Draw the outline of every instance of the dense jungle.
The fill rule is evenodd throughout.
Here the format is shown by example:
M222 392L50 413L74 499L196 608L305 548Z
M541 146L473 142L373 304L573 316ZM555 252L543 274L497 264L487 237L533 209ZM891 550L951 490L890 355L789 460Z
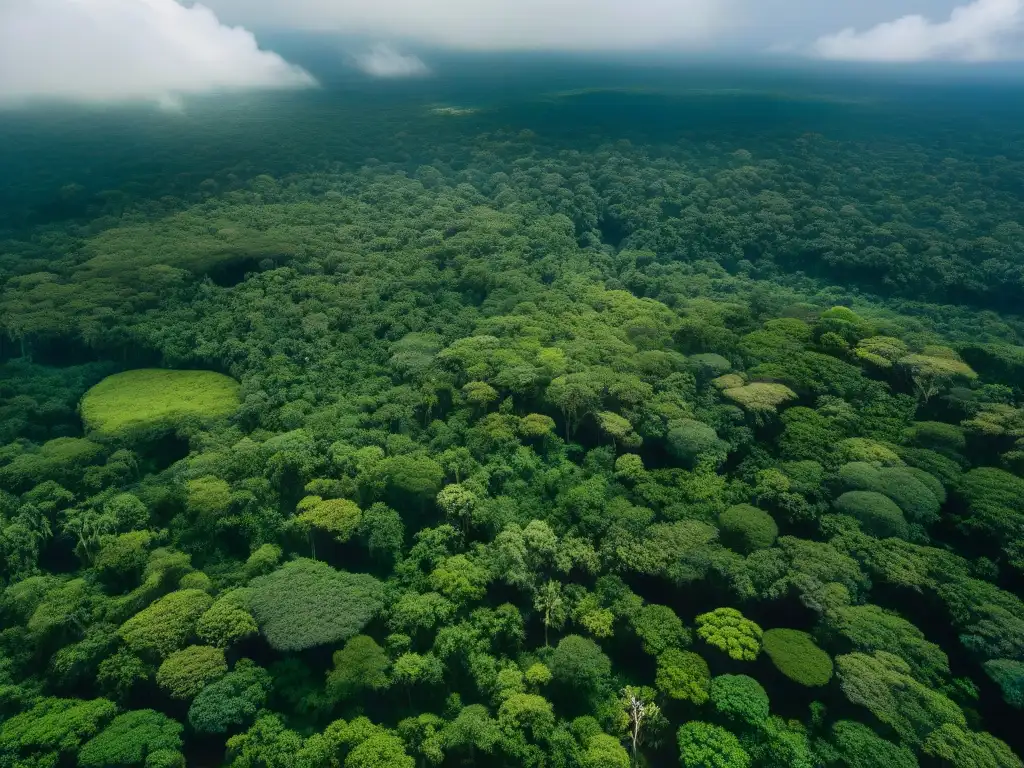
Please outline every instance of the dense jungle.
M49 107L0 113L0 763L3 768L228 766L239 768L528 766L538 768L1023 768L1024 657L1024 102L1020 84L854 71L759 71L520 60L444 70L413 83L341 77L317 90L190 99L178 110Z

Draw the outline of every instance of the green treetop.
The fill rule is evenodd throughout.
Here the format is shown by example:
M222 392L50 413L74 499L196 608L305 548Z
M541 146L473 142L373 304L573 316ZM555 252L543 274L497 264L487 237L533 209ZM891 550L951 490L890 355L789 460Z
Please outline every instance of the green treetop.
M702 721L690 721L682 726L677 733L680 764L683 768L749 768L751 761L749 754L744 750L736 736L726 729Z
M183 744L181 736L183 729L181 724L161 713L150 709L126 712L114 718L106 728L84 745L78 754L78 765L84 768L130 768L143 765L147 768L179 768L184 765L184 757L180 754Z
M199 619L211 606L213 600L204 590L186 589L168 594L135 615L123 624L119 631L126 644L137 653L165 656L185 645L189 639L195 635Z
M318 645L342 641L358 633L381 608L383 597L381 583L369 575L339 571L323 563L305 559L296 559L265 576L250 581L248 601L258 625L270 644L278 650L300 650Z
M233 413L239 406L239 385L232 378L210 371L191 371L152 369L141 369L112 375L89 390L83 398L81 405L82 418L87 428L100 434L113 435L123 434L132 430L170 427L191 419L206 421L225 417Z
M770 629L765 632L762 639L764 650L776 667L789 678L803 685L813 687L826 685L832 677L833 666L831 658L815 644L812 638L807 633L790 629Z
M235 665L234 669L202 689L192 702L188 712L189 722L195 730L205 733L225 733L228 729L249 723L265 704L272 685L271 675L248 659L241 659Z
M170 654L163 662L157 671L156 681L174 699L191 699L208 684L221 677L229 670L223 650L208 646L191 646Z
M732 659L751 661L757 658L761 648L762 629L754 622L747 619L736 609L726 607L696 616L697 635L707 643L729 655Z
M725 544L745 554L757 549L770 548L778 535L778 527L773 518L766 512L747 504L741 504L730 507L719 516L718 524Z
M765 721L769 714L769 698L761 685L754 679L746 675L727 675L712 677L710 688L710 699L716 711L729 720L752 725L756 725Z
M700 705L706 702L709 696L711 677L707 663L700 655L693 652L671 648L658 655L655 682L657 689L670 698L687 701Z

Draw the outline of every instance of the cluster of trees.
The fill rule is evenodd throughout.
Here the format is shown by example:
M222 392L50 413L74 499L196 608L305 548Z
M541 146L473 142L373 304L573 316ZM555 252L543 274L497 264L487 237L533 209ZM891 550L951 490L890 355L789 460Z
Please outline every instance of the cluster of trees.
M483 135L457 162L423 165L411 177L383 164L257 179L150 221L142 205L99 227L45 231L60 260L9 257L0 304L5 335L0 459L0 765L414 768L465 764L605 768L651 765L825 768L928 766L1022 768L1015 729L1024 700L1024 352L1019 321L993 313L980 320L955 307L910 313L899 301L839 305L840 290L783 271L819 260L863 280L890 269L917 297L935 264L962 275L984 263L953 243L987 241L1021 271L1004 188L983 211L962 201L965 158L938 165L922 184L949 189L942 204L908 181L902 204L878 186L883 154L839 148L816 136L791 141L786 161L731 151L691 169L685 144L653 158L628 145L564 153L527 134ZM864 169L856 184L835 182L839 154ZM1011 280L972 293L979 302L1017 289ZM161 375L152 365L221 373ZM914 245L923 228L945 246Z

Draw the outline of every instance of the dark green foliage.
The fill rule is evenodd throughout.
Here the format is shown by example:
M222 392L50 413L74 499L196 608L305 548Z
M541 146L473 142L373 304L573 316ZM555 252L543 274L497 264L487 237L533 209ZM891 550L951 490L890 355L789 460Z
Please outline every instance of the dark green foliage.
M711 677L707 662L697 653L675 649L668 649L658 657L655 684L659 691L670 698L692 702L699 705L707 701L709 696Z
M933 450L946 455L955 456L963 452L966 443L963 431L959 426L940 422L916 422L906 431L906 437L909 442L918 447Z
M100 549L92 563L103 579L116 585L126 583L131 584L135 583L148 561L148 549L153 537L149 531L134 531L116 536L104 536L100 538Z
M941 693L915 680L908 665L899 657L880 650L870 656L861 652L836 657L836 666L842 689L851 702L864 706L879 720L889 726L906 742L919 746L933 730L944 724L950 724L960 727L966 726L966 717L954 702Z
M0 444L7 444L22 436L40 443L53 435L75 434L80 422L77 406L82 394L91 386L107 375L116 371L118 366L110 360L76 365L55 366L35 364L25 357L6 361L0 368L0 389L4 394L4 400L0 407Z
M84 768L107 768L140 766L144 764L148 768L161 768L182 749L181 735L183 728L181 724L156 711L147 709L130 711L116 716L104 730L85 744L78 754L78 764ZM178 755L177 760L184 760Z
M44 698L37 701L30 709L9 719L0 726L0 753L29 758L50 755L71 755L85 742L95 735L113 718L117 710L113 703L104 699L82 700L72 699Z
M191 699L207 685L225 674L228 668L224 653L221 649L208 646L191 646L168 655L156 672L156 682L174 699Z
M779 446L784 458L794 460L816 461L823 464L830 463L836 442L845 436L841 426L821 412L810 408L797 406L787 409L780 418L785 428L779 438Z
M642 607L633 618L633 628L640 639L646 653L656 656L671 648L683 648L691 643L691 634L676 614L666 606L650 604Z
M1014 594L1000 589L989 582L964 576L959 579L940 585L937 591L949 609L962 644L977 657L982 659L1003 658L1020 658L1024 652L1024 603Z
M244 570L246 575L251 578L269 573L275 569L279 563L282 555L281 548L273 544L263 544L250 554L244 565Z
M985 662L984 667L985 671L1002 689L1003 696L1007 703L1018 709L1024 709L1024 662L1015 660L1003 659L996 659Z
M318 768L699 766L737 768L1020 768L1024 604L1018 596L1024 557L1024 325L1019 316L1024 243L1019 93L975 75L968 100L937 82L833 78L827 88L723 72L704 88L701 74L611 66L600 77L614 88L590 89L586 67L545 63L543 97L507 62L475 68L473 92L456 76L385 90L354 75L307 92L221 95L171 116L138 109L21 109L0 119L0 709L0 767L80 766Z
M900 447L898 451L901 458L911 467L925 472L937 478L943 484L944 488L951 489L957 485L962 472L961 464L934 451L929 450Z
M601 649L593 640L575 635L567 635L558 643L551 657L549 665L554 679L565 685L585 691L595 691L605 685L611 673L611 662Z
M799 630L785 629L772 629L764 632L762 639L764 651L780 671L789 678L802 685L814 687L826 685L831 678L833 669L832 661L828 654L819 648L808 634Z
M722 375L728 372L732 369L732 365L727 359L720 355L712 353L703 353L690 356L686 361L687 365L694 373L698 377L704 380L709 380Z
M949 677L949 662L946 655L939 646L928 641L918 627L897 614L875 605L867 604L840 607L825 617L825 622L829 629L842 634L856 650L865 652L886 651L899 657L908 664L915 678L930 685L939 686Z
M373 505L363 513L361 523L361 533L365 539L370 553L379 559L389 564L393 563L400 555L404 542L405 528L399 513L383 504L379 503Z
M718 523L724 543L731 548L745 554L757 549L770 548L778 535L778 527L770 514L750 505L743 504L730 507L719 516Z
M630 757L618 739L606 734L596 734L586 739L586 748L581 757L581 768L630 768Z
M913 752L905 746L895 744L879 737L871 728L859 722L847 720L839 720L832 725L832 741L843 765L853 768L874 768L879 765L888 768L917 768L918 764Z
M114 654L100 663L97 671L96 682L100 689L106 694L119 699L126 699L134 688L155 676L156 668L132 653L125 648L121 648Z
M699 721L692 721L685 724L679 729L677 736L680 758L680 765L684 768L748 768L751 764L750 756L742 747L738 739L730 731L715 725Z
M909 473L928 489L939 503L940 506L946 502L948 496L947 491L942 482L934 475L924 470L914 466L909 466L900 471Z
M989 734L973 732L954 724L947 723L940 726L929 735L922 748L924 754L954 768L973 768L978 765L988 768L1019 768L1024 764L1005 743Z
M710 698L716 711L727 719L741 722L750 725L755 725L767 720L769 713L769 698L761 685L754 679L746 675L721 675L711 679Z
M114 651L119 641L116 629L113 625L101 623L91 626L80 641L60 649L53 657L50 665L53 673L62 683L71 684L77 683L84 679L95 677L100 663Z
M244 724L251 720L264 705L271 688L271 675L248 659L241 659L235 665L234 669L215 682L203 688L193 701L188 711L189 723L198 731L208 733L221 733Z
M862 462L844 464L839 471L840 480L845 490L879 492L895 502L910 522L926 525L932 524L938 520L941 501L946 497L941 484L925 472L899 467L878 467ZM922 481L918 474L923 474L930 481ZM933 490L938 484L938 494Z
M84 438L60 437L46 442L36 450L25 450L19 445L6 465L0 468L0 480L6 488L13 490L26 490L30 487L48 481L54 481L63 485L78 485L86 467L98 462L104 451L100 445Z
M866 533L881 538L891 537L908 538L909 528L900 508L889 498L875 491L850 491L841 495L835 502L835 507L838 512L851 516L860 522Z
M723 451L723 446L714 429L706 424L690 419L685 419L670 424L666 438L669 450L678 460L688 466L692 466L701 455Z
M383 593L380 583L369 575L338 571L324 563L305 559L298 559L286 564L273 573L251 580L248 600L260 629L272 646L280 650L300 650L318 645L342 641L358 633L382 607Z
M390 662L385 651L370 637L359 635L348 640L343 649L336 652L333 657L334 668L327 674L327 690L330 695L339 698L349 697L364 691L378 690L387 687L390 681L388 673Z
M296 761L297 754L302 747L302 737L294 731L286 729L277 716L268 714L258 718L254 724L245 732L231 737L227 741L227 756L228 764L237 768L257 768L286 768Z
M256 622L246 606L246 593L239 591L223 593L199 619L196 630L198 637L214 646L224 648L257 633L258 629Z
M1010 564L1019 569L1024 569L1024 490L1024 479L1003 470L991 467L979 467L965 473L957 487L957 491L967 504L967 515L962 522L963 527L970 532L980 534L1000 549Z
M164 656L181 647L195 634L197 622L214 601L206 592L194 589L186 589L174 592L161 598L125 622L118 631L126 644L137 653Z

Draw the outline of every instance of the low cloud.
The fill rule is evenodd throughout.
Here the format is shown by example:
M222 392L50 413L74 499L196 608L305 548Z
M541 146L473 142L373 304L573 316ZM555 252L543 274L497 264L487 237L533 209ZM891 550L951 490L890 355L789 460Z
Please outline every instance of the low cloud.
M1020 52L1012 49L1013 39L1024 23L1024 0L975 0L975 2L954 9L947 21L934 22L920 15L908 15L861 32L848 28L836 34L819 38L813 47L813 52L820 57L841 60L895 62L942 60L987 61L1011 57Z
M142 100L174 107L184 95L237 89L309 87L316 84L311 76L274 53L260 50L253 34L243 28L224 26L212 11L198 4L187 8L174 0L0 0L0 103L21 103L38 99L95 102Z
M365 73L373 77L390 78L397 78L421 76L429 73L429 69L419 57L409 54L404 55L388 45L384 44L376 44L367 52L355 55L356 66Z
M287 0L206 0L224 16L258 26L318 31L330 31L388 39L404 39L426 44L468 50L636 50L662 46L707 47L722 29L736 25L738 8L747 0L432 0Z

